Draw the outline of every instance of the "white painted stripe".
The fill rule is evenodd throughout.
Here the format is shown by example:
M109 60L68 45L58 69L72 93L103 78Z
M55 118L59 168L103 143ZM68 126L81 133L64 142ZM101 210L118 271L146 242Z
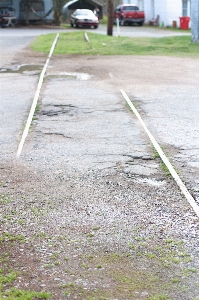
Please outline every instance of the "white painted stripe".
M92 50L96 50L95 49L90 43L89 37L88 36L86 32L85 31L84 35L87 42L90 46Z
M87 42L89 43L89 39L87 33L85 31L84 35Z
M172 176L181 190L184 195L189 203L192 207L197 216L199 217L199 207L187 189L169 161L162 150L157 142L146 126L137 110L130 100L125 92L121 89L121 92L126 101L141 123L148 136L156 150L160 156L162 160L170 172Z
M40 93L43 81L43 79L51 57L59 37L59 32L56 36L51 48L51 49L45 64L41 73L40 76L37 88L32 104L29 114L24 131L23 132L21 140L19 144L16 157L19 158L21 154L25 140L28 134L29 130L36 107Z

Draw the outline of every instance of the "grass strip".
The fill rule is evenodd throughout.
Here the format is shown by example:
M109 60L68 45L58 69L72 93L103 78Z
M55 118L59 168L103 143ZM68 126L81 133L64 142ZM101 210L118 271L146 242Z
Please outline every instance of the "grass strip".
M142 55L165 56L173 56L184 57L199 58L199 44L191 42L191 36L176 36L160 38L151 38L143 37L139 38L121 37L117 38L117 37L103 35L91 32L87 32L92 48L85 42L84 33L85 31L67 32L61 33L56 47L54 53L58 54L95 55ZM31 46L32 50L40 52L48 53L56 34L48 34L37 37Z

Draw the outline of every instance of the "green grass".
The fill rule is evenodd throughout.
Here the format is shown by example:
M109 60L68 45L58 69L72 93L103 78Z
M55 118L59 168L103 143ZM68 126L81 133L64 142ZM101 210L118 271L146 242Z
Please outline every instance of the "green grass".
M174 56L198 58L199 56L199 43L191 43L191 36L177 36L161 38L145 38L115 37L88 32L87 33L89 39L89 43L86 42L84 35L85 31L76 31L65 33L61 33L53 54L67 54L90 55L145 55ZM35 51L47 53L49 52L55 37L55 34L38 36L31 46L31 49Z
M17 272L13 272L13 271L9 273L5 273L1 268L0 270L0 299L15 300L25 300L44 299L49 299L50 297L50 293L46 292L38 292L26 290L22 290L15 288L12 287L13 282L17 279Z

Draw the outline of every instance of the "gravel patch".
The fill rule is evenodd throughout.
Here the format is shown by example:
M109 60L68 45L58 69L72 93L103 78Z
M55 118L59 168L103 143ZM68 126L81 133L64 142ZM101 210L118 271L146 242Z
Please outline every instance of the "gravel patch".
M186 201L179 192L172 180L163 177L161 180L145 178L135 175L129 175L119 171L109 174L99 170L87 173L73 172L46 172L42 174L33 168L26 169L23 165L1 166L1 222L2 226L1 251L2 255L9 252L9 259L2 263L5 269L16 269L20 275L15 283L16 287L39 291L50 291L53 299L65 299L67 292L69 299L105 299L151 299L165 295L170 299L194 299L198 294L198 232L199 228L197 220Z

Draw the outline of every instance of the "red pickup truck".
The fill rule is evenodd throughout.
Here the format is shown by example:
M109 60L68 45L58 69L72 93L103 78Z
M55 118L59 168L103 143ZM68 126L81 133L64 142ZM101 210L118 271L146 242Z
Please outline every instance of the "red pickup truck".
M119 24L122 26L129 24L137 23L138 25L142 26L145 20L145 15L144 11L140 11L138 6L131 4L123 4L123 5L116 6L118 7L114 10L114 24L116 24L116 20L118 17L119 21Z

